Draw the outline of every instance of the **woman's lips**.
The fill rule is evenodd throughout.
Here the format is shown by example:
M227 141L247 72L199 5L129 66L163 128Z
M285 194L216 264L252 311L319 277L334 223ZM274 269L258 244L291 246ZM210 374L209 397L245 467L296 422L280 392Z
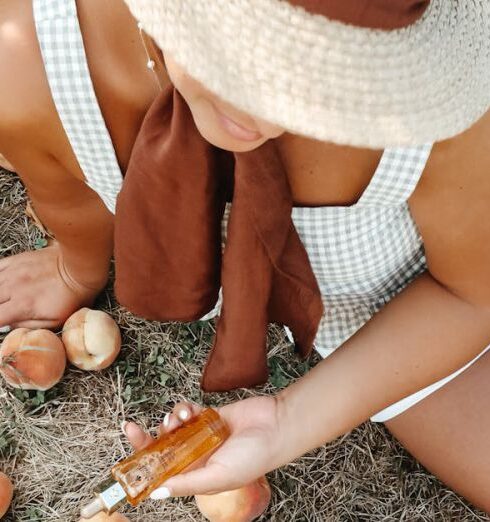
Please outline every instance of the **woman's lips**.
M216 113L219 120L221 124L230 135L239 140L244 141L250 141L248 142L256 141L262 138L262 136L259 132L255 130L251 130L239 124L235 121L226 116L218 109L214 107Z

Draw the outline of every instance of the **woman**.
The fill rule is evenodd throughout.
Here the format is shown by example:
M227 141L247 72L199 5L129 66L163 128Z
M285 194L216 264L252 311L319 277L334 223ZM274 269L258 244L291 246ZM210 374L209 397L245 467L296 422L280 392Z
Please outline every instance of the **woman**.
M199 132L212 144L227 150L252 154L273 139L283 163L295 205L293 222L309 257L326 308L314 344L325 358L315 369L275 397L251 398L219 409L231 428L232 436L202 468L172 478L154 494L155 498L216 492L236 488L351 430L369 418L383 423L424 466L480 508L489 512L490 368L490 265L488 203L490 195L490 113L490 33L488 4L433 1L322 2L306 0L260 2L126 0L134 14L163 50L170 78L180 94L173 101L185 123L187 106ZM163 430L171 429L200 410L195 406L181 403L164 421ZM133 423L122 427L135 447L142 447L152 439ZM144 125L155 125L155 111ZM164 132L175 132L177 119ZM129 188L120 215L132 194ZM276 195L268 192L271 208ZM162 151L169 136L162 136Z
M147 109L160 89L154 73L148 66L147 47L151 45L141 33L124 3L118 0L109 3L92 0L6 0L0 4L0 69L2 80L0 87L0 164L18 173L26 187L36 213L57 240L54 246L5 258L0 261L0 327L56 327L78 308L91 303L107 281L113 242L113 211L136 134ZM149 63L157 70L160 65Z

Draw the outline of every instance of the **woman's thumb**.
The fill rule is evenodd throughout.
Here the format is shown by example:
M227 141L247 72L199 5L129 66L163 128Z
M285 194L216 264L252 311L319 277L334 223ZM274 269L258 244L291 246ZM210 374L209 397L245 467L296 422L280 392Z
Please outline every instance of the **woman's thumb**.
M227 474L228 470L224 469L219 465L210 463L203 467L174 476L165 482L162 486L158 488L150 495L152 499L162 500L170 497L187 496L206 494L212 494L233 489L240 486L234 486Z

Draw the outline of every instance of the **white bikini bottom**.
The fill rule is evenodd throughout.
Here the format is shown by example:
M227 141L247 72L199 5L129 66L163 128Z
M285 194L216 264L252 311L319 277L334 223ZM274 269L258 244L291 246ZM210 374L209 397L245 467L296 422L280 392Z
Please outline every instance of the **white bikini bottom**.
M472 360L464 366L448 376L416 392L393 404L384 409L370 418L374 422L385 422L393 418L407 410L458 376L473 364L481 357L490 350L490 346L485 349Z

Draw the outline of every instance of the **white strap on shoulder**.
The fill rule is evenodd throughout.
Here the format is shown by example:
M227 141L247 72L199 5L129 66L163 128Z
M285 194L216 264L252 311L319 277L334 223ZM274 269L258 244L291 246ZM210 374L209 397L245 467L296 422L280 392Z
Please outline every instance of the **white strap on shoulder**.
M409 199L416 187L421 177L429 157L433 144L426 144L408 148L395 148L385 149L377 169L371 181L358 202L356 206L394 206L402 204Z
M122 176L117 160L114 148L97 100L89 70L79 23L75 0L33 0L34 19L46 73L55 105L65 131L88 185L97 192L111 212L115 211L116 198L122 185Z

